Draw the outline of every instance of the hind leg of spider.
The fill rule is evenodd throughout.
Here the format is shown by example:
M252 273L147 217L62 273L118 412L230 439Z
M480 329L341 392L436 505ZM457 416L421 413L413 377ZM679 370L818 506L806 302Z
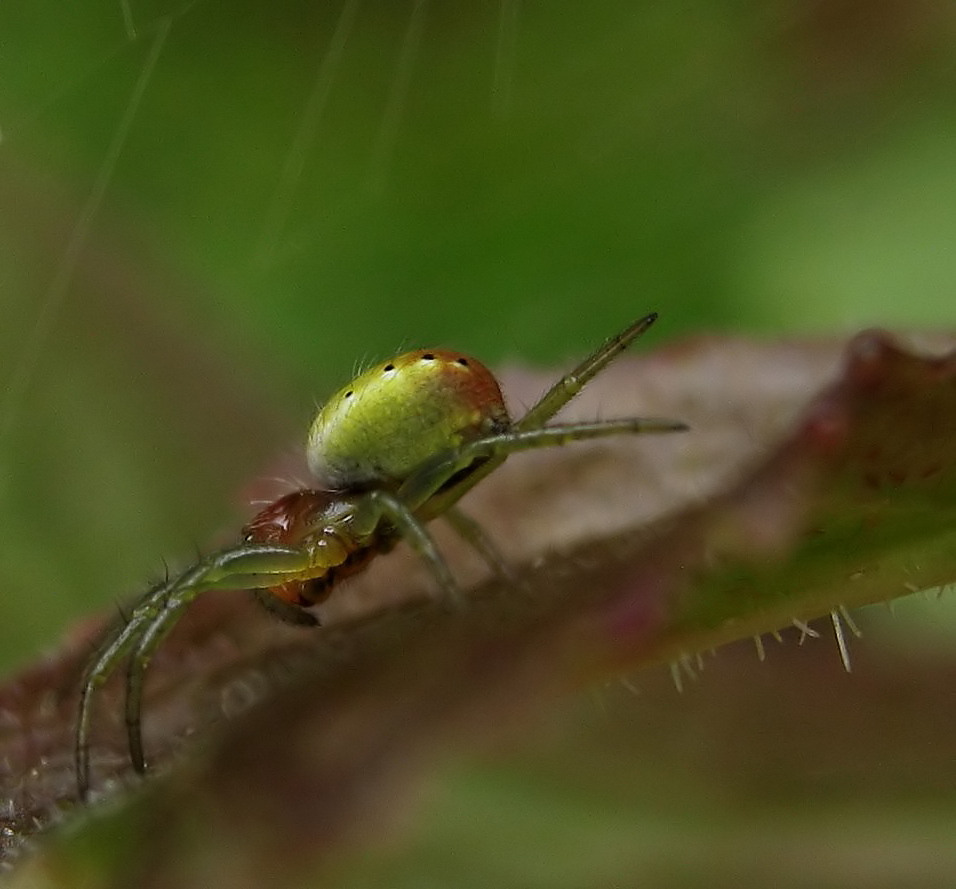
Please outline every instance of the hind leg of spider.
M510 586L518 586L518 578L491 538L487 535L481 524L456 506L451 506L442 516L464 542L477 552L498 578Z
M320 627L320 621L315 615L301 607L281 599L268 589L264 588L255 588L251 591L254 598L261 607L274 617L283 622L291 625L303 627Z

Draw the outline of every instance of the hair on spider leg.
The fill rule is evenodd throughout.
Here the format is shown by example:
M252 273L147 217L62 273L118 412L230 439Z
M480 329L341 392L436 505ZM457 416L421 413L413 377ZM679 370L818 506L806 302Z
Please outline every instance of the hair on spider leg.
M157 585L168 582L170 577L170 566L167 558L160 556L160 562L162 566L161 571L152 571L146 580L146 589L151 588Z
M114 607L119 621L124 624L130 623L133 607L133 602L128 598L114 599ZM161 575L156 575L151 579L147 580L146 589L150 590L163 585L168 584L170 577L170 570L168 561L164 558L160 558L163 568Z
M131 611L125 602L120 600L114 600L114 608L118 619L121 623L126 624L129 622L131 615Z
M201 561L204 555L202 547L194 537L190 544L190 548L193 554L193 563ZM166 582L169 582L171 577L168 564L164 558L164 565L166 569Z
M147 579L144 592L138 595L114 600L114 604L117 612L124 624L130 621L137 600L155 589L168 585L172 576L169 562L165 557L161 557L162 570Z

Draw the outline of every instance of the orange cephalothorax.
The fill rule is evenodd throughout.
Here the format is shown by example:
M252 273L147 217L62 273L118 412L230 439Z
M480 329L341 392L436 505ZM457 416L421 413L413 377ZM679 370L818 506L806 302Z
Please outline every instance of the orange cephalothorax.
M336 530L334 523L337 507L341 506L342 498L329 492L312 489L302 489L283 496L260 511L242 530L243 540L253 543L311 547L315 555L315 564L287 582L268 588L268 592L293 605L308 607L322 601L338 581L363 569L374 554L374 550L353 540L341 529Z

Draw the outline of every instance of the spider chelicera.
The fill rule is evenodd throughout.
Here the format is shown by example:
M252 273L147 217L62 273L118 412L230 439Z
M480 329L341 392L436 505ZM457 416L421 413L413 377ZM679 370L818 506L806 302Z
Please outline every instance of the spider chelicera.
M124 620L107 632L83 679L76 734L75 759L79 795L86 799L90 785L89 737L95 692L127 657L126 722L131 763L138 773L146 771L140 716L145 671L156 649L195 597L210 589L251 589L269 612L286 621L305 626L316 626L319 620L305 609L324 600L337 582L362 570L376 554L387 552L403 539L425 560L446 600L460 605L464 598L425 525L440 514L500 574L508 575L506 566L477 524L455 508L456 501L514 452L627 433L672 432L687 429L684 423L663 419L636 418L544 425L588 383L657 319L650 313L610 339L554 385L517 421L511 420L495 377L477 360L449 350L422 350L406 353L361 374L322 406L308 434L307 458L318 487L293 491L267 506L245 526L240 544L209 554L178 575L160 582L141 597Z

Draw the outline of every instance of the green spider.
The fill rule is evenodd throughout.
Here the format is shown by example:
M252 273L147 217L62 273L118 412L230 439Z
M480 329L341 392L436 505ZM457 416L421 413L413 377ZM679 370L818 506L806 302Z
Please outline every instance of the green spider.
M138 774L147 770L141 731L141 703L145 672L155 651L193 599L210 589L250 589L271 613L294 624L316 626L319 620L305 609L324 601L337 582L364 569L375 555L389 550L404 539L427 564L447 601L461 606L463 596L425 525L440 514L498 573L507 576L507 567L477 524L454 508L459 499L514 452L627 433L684 431L687 425L672 420L637 418L545 425L560 409L658 318L650 313L610 339L551 387L517 422L510 419L496 378L481 363L461 353L439 349L408 352L363 373L325 403L312 424L307 443L308 463L319 487L293 491L267 506L243 528L241 543L208 555L183 572L156 585L141 597L125 620L107 632L83 679L74 752L79 797L87 798L90 786L89 740L94 694L127 657L126 720L130 759Z

